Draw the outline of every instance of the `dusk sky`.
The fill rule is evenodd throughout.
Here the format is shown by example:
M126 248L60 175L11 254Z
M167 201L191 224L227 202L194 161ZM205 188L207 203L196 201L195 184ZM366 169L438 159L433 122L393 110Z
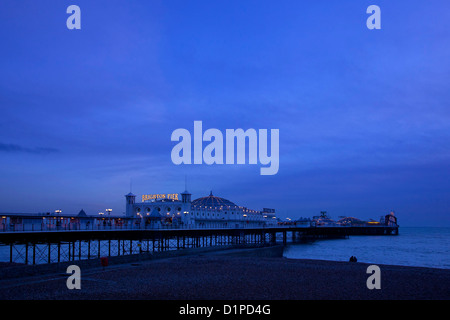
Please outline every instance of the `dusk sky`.
M212 193L252 209L275 208L280 218L312 217L325 209L334 220L343 215L376 220L394 209L401 226L450 226L450 29L450 1L411 1L355 0L327 1L197 0L107 1L1 0L0 5L0 212L45 212L60 209L66 214L76 214L82 209L92 215L111 207L117 216L125 211L125 195L131 190L138 196L151 193L181 193L185 187L185 176L193 199ZM278 174L270 176L260 175L261 165L174 165L171 159L171 134L175 129L184 128L192 132L195 120L203 121L203 129L280 129L280 164ZM381 7L381 30L368 30L366 8L373 3ZM68 30L66 8L73 3L81 8L81 30Z

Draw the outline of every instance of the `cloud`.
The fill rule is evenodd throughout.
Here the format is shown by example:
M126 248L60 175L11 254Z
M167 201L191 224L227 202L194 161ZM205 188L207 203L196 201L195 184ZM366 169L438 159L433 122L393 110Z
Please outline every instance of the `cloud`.
M41 147L33 148L24 147L19 145L13 144L8 144L0 143L0 152L15 153L19 153L40 154L48 154L55 153L59 152L59 150L54 148Z

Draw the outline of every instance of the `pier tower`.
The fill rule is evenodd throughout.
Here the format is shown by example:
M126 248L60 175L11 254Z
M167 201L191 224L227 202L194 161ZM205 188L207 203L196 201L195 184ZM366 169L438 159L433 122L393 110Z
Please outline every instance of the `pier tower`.
M126 216L129 217L133 217L134 215L134 206L136 197L137 196L130 192L129 194L125 195L126 199Z
M182 199L182 203L190 203L191 201L191 195L187 190L182 193L181 192Z

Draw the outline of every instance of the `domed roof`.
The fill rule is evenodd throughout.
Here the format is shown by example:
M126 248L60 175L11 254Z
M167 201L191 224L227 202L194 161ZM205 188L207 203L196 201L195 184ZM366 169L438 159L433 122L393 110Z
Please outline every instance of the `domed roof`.
M236 206L236 204L226 199L219 197L213 196L212 191L211 191L210 195L206 197L199 198L192 201L192 205L197 206L217 207L226 206Z

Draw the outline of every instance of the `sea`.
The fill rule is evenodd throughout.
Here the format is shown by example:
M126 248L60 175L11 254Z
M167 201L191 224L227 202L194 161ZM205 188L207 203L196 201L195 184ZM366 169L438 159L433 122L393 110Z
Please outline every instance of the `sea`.
M341 261L349 261L350 256L355 256L358 262L377 264L413 266L450 269L450 228L446 227L399 227L399 235L385 236L351 236L347 239L334 239L318 240L310 243L290 244L284 249L284 257L292 259L311 259Z

